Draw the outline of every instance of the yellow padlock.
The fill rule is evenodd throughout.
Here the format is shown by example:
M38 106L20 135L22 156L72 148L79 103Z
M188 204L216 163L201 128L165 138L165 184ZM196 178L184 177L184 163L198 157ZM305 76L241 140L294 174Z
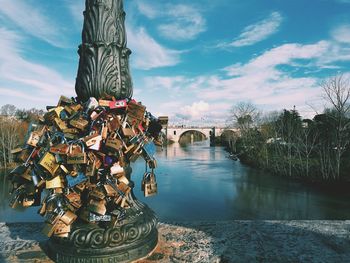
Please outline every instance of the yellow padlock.
M44 168L53 176L55 175L59 167L59 164L56 163L56 159L54 155L48 152L46 153L45 153L39 162L40 165Z
M51 180L46 181L46 189L50 189L61 188L63 187L63 184L60 176L57 176Z

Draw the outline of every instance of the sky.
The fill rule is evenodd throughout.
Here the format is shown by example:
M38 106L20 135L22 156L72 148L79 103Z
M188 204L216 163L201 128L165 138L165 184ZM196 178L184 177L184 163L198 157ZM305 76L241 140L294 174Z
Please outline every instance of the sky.
M157 116L168 115L172 124L198 125L225 125L230 108L241 101L251 102L264 112L296 108L303 117L310 117L324 108L321 84L323 80L340 73L350 74L350 0L215 0L156 0L124 0L128 46L133 52L130 58L131 72L134 85L134 98L146 105L148 110ZM75 80L79 58L77 50L80 43L83 20L84 0L0 0L0 105L13 104L19 108L34 108L44 109L46 105L55 105L60 95L75 96Z

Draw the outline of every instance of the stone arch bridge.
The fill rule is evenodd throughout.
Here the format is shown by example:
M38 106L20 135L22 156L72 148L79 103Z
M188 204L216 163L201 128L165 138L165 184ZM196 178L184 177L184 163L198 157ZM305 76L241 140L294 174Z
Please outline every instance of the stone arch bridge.
M165 129L165 133L166 135L168 140L171 140L175 142L179 142L180 138L186 133L195 131L198 132L202 133L205 137L206 139L210 139L211 144L214 141L215 137L221 136L223 132L229 130L236 133L237 134L239 134L239 130L230 128L230 129L226 128L208 127L185 127L169 126Z

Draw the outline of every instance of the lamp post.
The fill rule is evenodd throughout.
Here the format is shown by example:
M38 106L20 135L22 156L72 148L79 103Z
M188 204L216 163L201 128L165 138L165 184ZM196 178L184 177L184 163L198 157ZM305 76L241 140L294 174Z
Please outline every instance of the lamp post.
M128 99L132 97L133 90L128 61L131 51L126 47L125 14L122 0L86 0L84 16L84 24L82 34L82 43L79 48L80 59L75 88L79 100L84 103L91 97L99 98L110 95L118 99ZM147 256L156 247L158 240L157 221L154 212L146 205L137 200L131 190L130 197L130 206L122 220L118 220L112 227L103 227L96 225L76 222L67 238L52 237L49 241L49 252L52 258L58 262L80 263L87 262L129 262ZM125 171L129 180L131 173L130 163Z

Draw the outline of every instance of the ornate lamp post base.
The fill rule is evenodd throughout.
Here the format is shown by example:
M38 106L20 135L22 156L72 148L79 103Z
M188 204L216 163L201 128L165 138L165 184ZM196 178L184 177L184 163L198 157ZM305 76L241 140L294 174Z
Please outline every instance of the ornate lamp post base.
M73 229L68 238L51 238L48 244L50 257L57 262L68 263L95 263L128 262L145 257L153 251L157 244L158 240L157 220L153 211L146 205L135 199L134 204L132 208L128 209L126 219L112 228L103 228L96 225L76 224Z

